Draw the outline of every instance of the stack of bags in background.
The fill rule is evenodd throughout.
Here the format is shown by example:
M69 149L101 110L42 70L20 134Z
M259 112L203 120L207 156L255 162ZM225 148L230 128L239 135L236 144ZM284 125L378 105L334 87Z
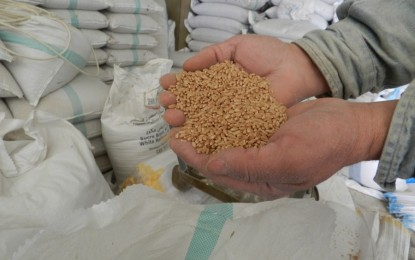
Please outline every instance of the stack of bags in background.
M108 28L101 30L109 36L108 42L104 49L108 57L106 62L103 68L113 77L112 89L105 106L104 111L114 109L115 105L111 102L118 98L115 93L117 88L114 84L117 81L114 66L120 68L120 70L131 71L131 73L145 74L146 70L139 70L147 63L158 58L168 59L169 30L166 4L164 0L108 0L109 7L102 11L108 21ZM120 178L125 173L121 171L119 165L130 166L138 163L139 157L135 157L137 150L139 150L140 131L135 131L138 128L131 118L131 114L124 110L125 114L120 115L119 120L105 121L101 115L101 124L103 132L104 145L106 149L108 157L113 167L113 176L116 177L116 186L120 185L124 179ZM138 92L143 91L136 82L128 86ZM119 123L114 131L108 134L108 129L112 127L125 117L129 119ZM135 173L135 169L128 168L131 175ZM141 100L135 100L134 103L139 104ZM131 131L134 132L133 136L129 135ZM154 154L149 152L149 156Z
M111 69L116 64L122 67L135 66L141 66L153 59L158 58L168 58L168 45L169 41L168 26L167 8L164 0L143 0L139 1L133 0L108 0L109 8L104 13L110 23L105 31L110 38L105 49L108 56L107 65L107 69Z
M93 48L93 51L88 59L88 64L83 70L92 75L96 75L104 81L108 81L112 79L105 70L97 70L97 65L102 65L107 62L108 56L104 49L110 37L101 30L108 27L109 22L105 15L101 11L108 8L109 4L105 1L101 0L82 0L78 1L60 0L43 0L43 3L39 6L53 13L67 23L80 30L88 40Z
M300 38L309 31L320 29L324 29L335 20L335 10L342 0L271 0L273 6L269 7L265 12L267 18L260 21L252 21L252 29L255 34L266 35L276 37L281 40L289 42Z
M260 20L264 18L264 11L268 6L268 0L195 0L191 0L190 5L190 11L187 17L184 21L184 24L189 33L186 39L187 48L181 50L169 52L169 58L173 60L173 66L172 71L177 72L182 69L184 61L191 57L202 49L215 43L221 42L234 36L240 34L246 34L249 30L249 17L251 16L255 20Z
M0 37L9 49L23 56L14 55L12 62L1 62L8 70L22 91L23 96L8 97L4 100L14 118L26 119L34 109L52 113L59 117L67 120L77 127L91 142L94 148L93 152L100 170L104 173L110 172L112 168L105 149L101 135L100 118L110 87L96 76L87 74L84 70L91 61L92 50L90 41L81 30L69 25L52 14L35 16L17 28L19 31L2 30ZM90 17L94 14L101 14L97 11L54 9L48 9L70 14L78 11L91 12ZM50 7L62 7L62 1L49 1L43 1L42 5ZM93 6L90 1L78 1L79 6ZM35 38L28 37L25 33L32 34ZM55 52L46 46L54 46ZM80 25L80 16L76 16Z
M261 15L259 11L262 8L267 4L268 0L259 0L254 1L248 0L241 1L237 0L191 0L191 11L185 21L185 25L189 32L189 36L186 40L189 49L193 51L198 51L214 43L221 42L234 36L240 34L247 33L249 25L249 16L253 17L253 20L258 20Z
M82 65L77 64L78 68L72 79L65 82L59 80L59 87L43 94L41 99L34 101L26 98L21 98L23 94L14 95L4 100L14 118L27 118L31 111L35 109L51 112L69 121L85 135L92 145L95 159L97 164L109 183L114 185L114 176L112 164L102 134L102 124L100 119L114 76L114 65L129 67L141 66L149 61L159 57L168 59L169 37L169 25L165 0L124 0L120 1L110 0L80 0L76 1L64 0L43 0L32 3L61 19L77 33L70 36L71 43L84 44L86 51L81 54L76 53L77 60L72 63L83 61ZM56 32L51 30L43 34L47 36ZM34 69L31 73L44 77ZM65 34L65 28L59 28L61 34ZM24 80L31 81L27 74ZM47 70L54 71L49 66ZM13 75L19 79L20 75ZM65 41L70 39L62 37Z
M335 12L337 6L344 0L227 0L191 0L190 5L190 12L184 22L189 34L186 39L187 48L170 53L169 57L174 61L174 69L179 70L183 65L184 61L207 46L226 40L236 35L249 33L270 36L278 38L283 41L290 42L300 38L305 34L313 30L324 29L332 23L338 21Z

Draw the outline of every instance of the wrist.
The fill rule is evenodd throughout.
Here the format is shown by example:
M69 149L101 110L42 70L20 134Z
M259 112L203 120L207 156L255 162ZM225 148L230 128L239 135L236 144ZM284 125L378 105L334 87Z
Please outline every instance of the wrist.
M356 112L358 115L360 123L360 130L362 134L358 135L366 139L368 140L359 140L363 143L366 143L366 147L365 151L366 155L366 160L377 160L380 158L388 133L389 129L398 100L393 101L389 101L368 103L363 103L364 108ZM366 113L362 113L362 110L366 111Z
M302 86L298 86L302 88L302 92L305 96L303 97L306 98L321 95L328 93L330 93L330 89L327 82L322 73L313 61L304 50L295 44L290 44L291 51L294 55L294 61L297 65L295 67L302 70L298 72L302 78Z

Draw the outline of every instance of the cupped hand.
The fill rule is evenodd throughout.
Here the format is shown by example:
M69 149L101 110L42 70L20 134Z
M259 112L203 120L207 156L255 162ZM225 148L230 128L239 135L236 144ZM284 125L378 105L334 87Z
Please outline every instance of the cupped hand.
M321 73L308 56L296 45L283 42L273 37L256 35L238 35L224 42L210 46L189 59L184 63L183 68L186 71L192 71L205 69L217 63L227 60L231 60L249 73L254 73L265 78L270 82L270 86L276 99L285 105L290 106L312 96L319 95L330 91L325 80ZM160 83L167 91L169 86L174 85L176 81L174 74L169 74L161 78ZM162 105L167 106L175 102L174 96L170 93L165 93L160 96L160 101Z
M197 154L190 142L177 139L173 135L170 141L170 146L185 162L216 183L237 190L254 193L269 199L278 198L300 190L305 190L327 179L343 167L360 161L379 158L396 103L397 102L355 103L333 98L325 98L300 103L288 109L288 120L270 139L268 144L260 148L252 148L248 149L238 148L226 149L211 155Z

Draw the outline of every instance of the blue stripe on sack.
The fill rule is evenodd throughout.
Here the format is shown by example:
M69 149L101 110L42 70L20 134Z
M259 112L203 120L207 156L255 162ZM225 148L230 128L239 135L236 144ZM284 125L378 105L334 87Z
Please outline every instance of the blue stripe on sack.
M141 16L138 14L135 15L136 19L136 33L139 33L141 29Z
M0 37L2 41L11 43L18 44L34 49L41 51L52 56L57 54L36 40L25 36L6 31L0 31ZM79 68L83 68L86 64L87 60L75 52L68 49L62 55L67 59L73 64ZM56 52L60 53L62 50L62 48L56 46L50 45Z
M135 3L135 9L134 13L140 13L141 7L141 0L136 0Z
M84 119L84 115L83 108L81 100L76 92L70 85L66 85L66 86L62 88L66 94L68 96L72 106L73 112L73 118L72 122L73 124L82 122L86 121ZM86 128L85 131L86 133Z
M134 48L138 48L139 46L139 34L133 34L132 37L132 42L133 40L132 47Z
M77 15L76 10L69 10L71 22L71 26L72 25L77 28L80 28L79 20Z
M201 213L199 217L198 222L187 252L185 259L188 260L201 260L208 259L213 251L216 245L225 223L229 219L233 219L233 205L230 203L225 203L223 204L218 204L206 205L204 209Z
M70 0L68 7L68 9L77 9L78 1L76 0Z

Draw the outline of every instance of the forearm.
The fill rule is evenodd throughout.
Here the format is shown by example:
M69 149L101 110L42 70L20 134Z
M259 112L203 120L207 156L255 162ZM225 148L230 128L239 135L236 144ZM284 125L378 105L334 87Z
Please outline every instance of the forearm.
M323 74L329 86L333 96L345 99L358 96L368 91L379 91L386 87L399 86L409 83L415 76L415 64L413 60L415 52L415 1L398 0L394 1L384 0L355 0L341 5L338 10L338 14L341 20L324 31L315 31L306 35L301 39L294 42L308 54Z

